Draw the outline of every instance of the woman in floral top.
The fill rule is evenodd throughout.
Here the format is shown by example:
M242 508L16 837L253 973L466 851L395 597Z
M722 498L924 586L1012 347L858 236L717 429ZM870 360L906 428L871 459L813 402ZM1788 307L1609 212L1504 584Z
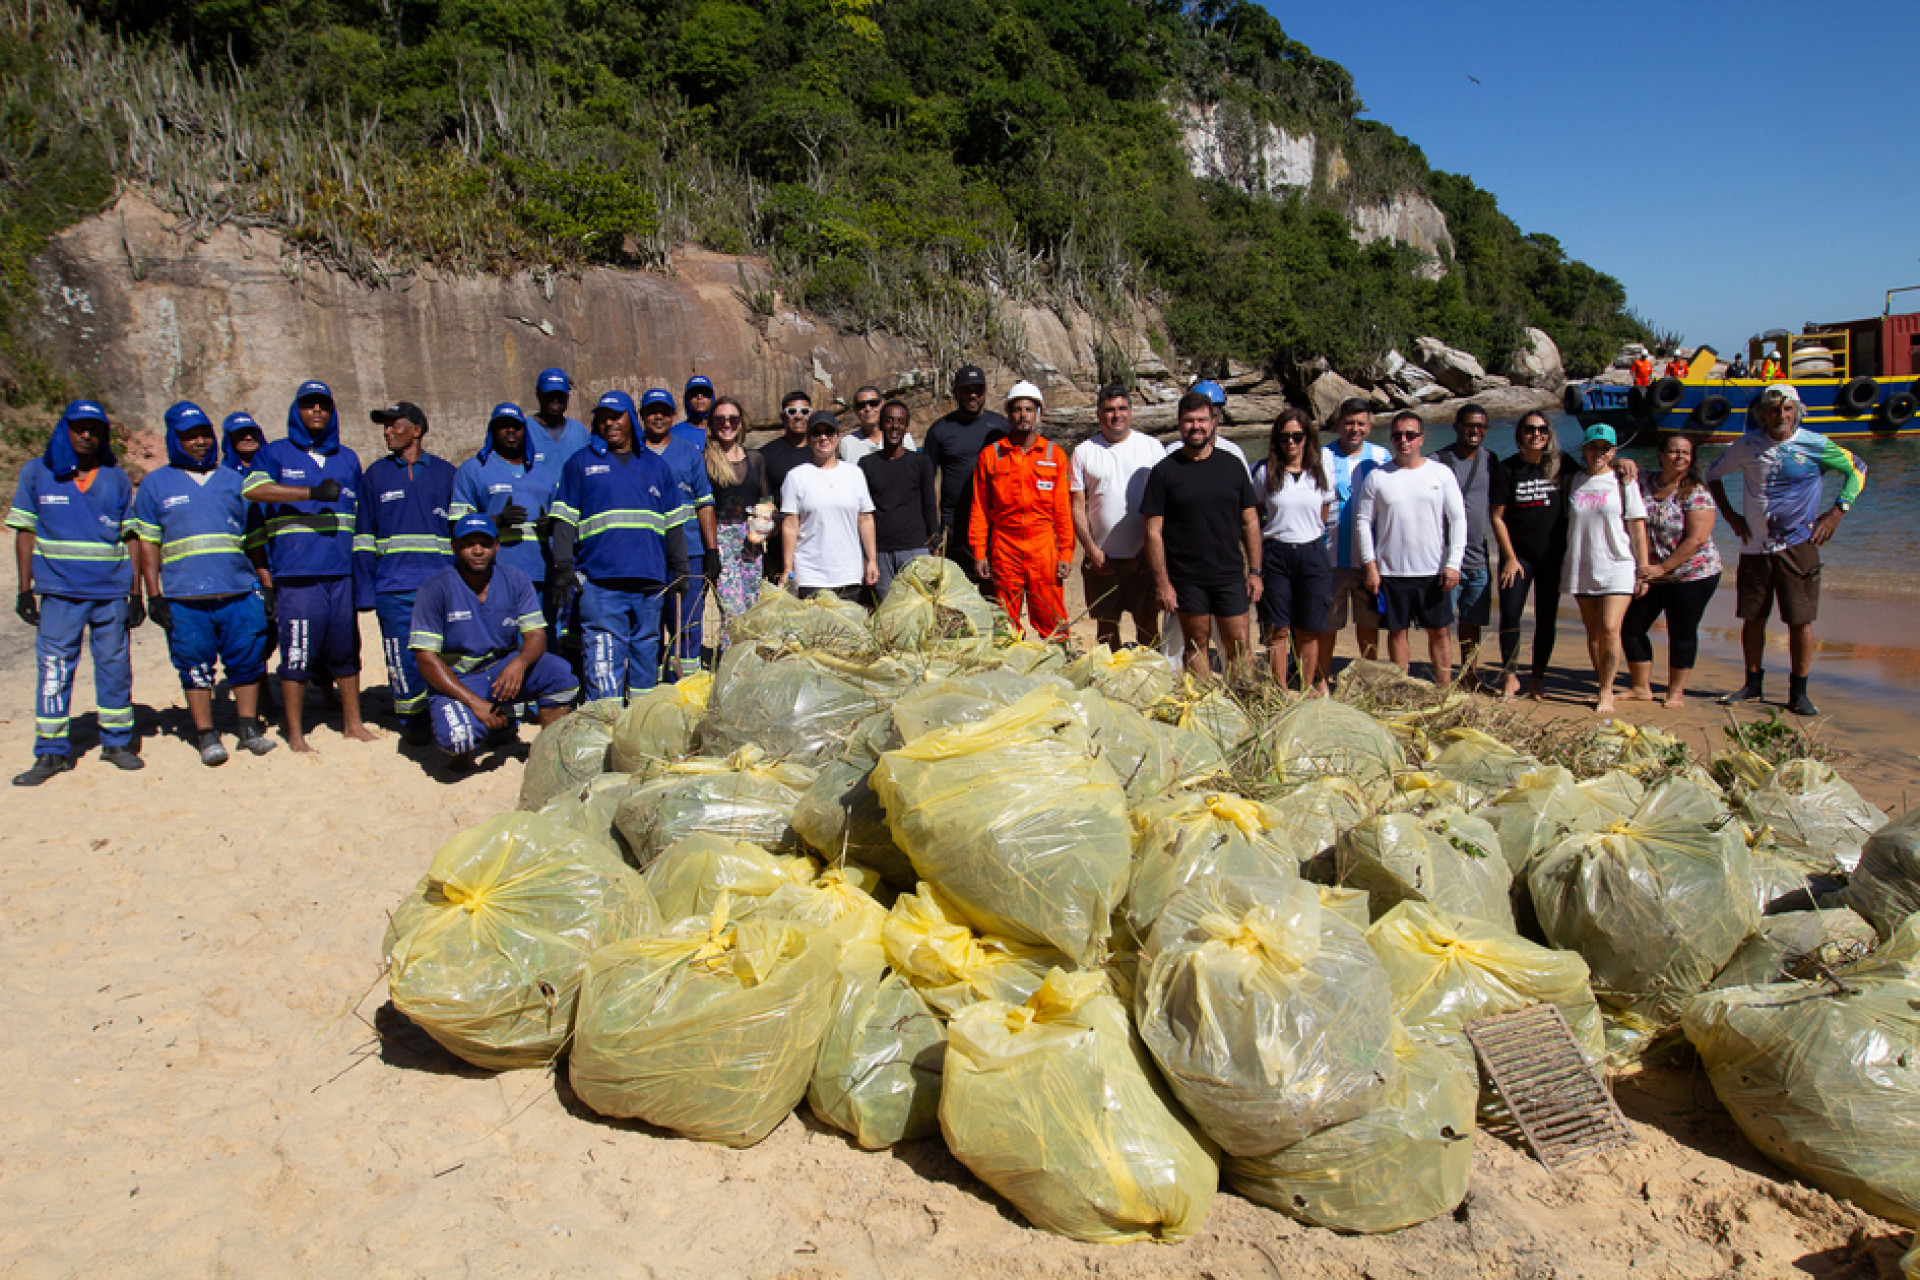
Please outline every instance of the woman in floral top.
M1629 606L1622 628L1622 646L1628 661L1631 684L1625 698L1650 701L1653 651L1649 633L1654 621L1665 612L1670 640L1666 708L1683 705L1685 685L1698 653L1698 626L1720 580L1723 562L1712 538L1717 508L1696 467L1694 442L1684 435L1672 435L1661 445L1659 475L1643 472L1638 480L1646 508L1650 563L1641 571L1649 589Z

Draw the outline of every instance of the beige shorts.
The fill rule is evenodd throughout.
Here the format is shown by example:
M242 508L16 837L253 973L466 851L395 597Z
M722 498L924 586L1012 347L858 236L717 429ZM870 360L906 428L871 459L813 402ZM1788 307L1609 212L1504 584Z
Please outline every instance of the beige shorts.
M1348 626L1350 601L1353 622L1360 627L1377 630L1381 627L1381 617L1377 609L1375 593L1368 591L1365 585L1365 571L1361 568L1333 568L1332 600L1328 616L1328 631L1335 634Z

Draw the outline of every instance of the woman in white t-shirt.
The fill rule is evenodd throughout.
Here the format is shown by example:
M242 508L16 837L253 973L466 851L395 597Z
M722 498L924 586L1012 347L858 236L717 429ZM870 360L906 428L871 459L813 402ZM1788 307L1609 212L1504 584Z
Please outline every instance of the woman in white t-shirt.
M1335 495L1325 473L1318 436L1303 410L1285 408L1273 423L1267 458L1252 471L1263 526L1262 595L1257 606L1274 677L1285 688L1289 662L1287 641L1291 635L1293 668L1300 672L1303 690L1311 680L1316 695L1328 692L1319 657L1320 634L1326 627L1332 599L1332 570L1326 530Z
M1587 646L1597 682L1594 710L1605 715L1614 710L1613 683L1619 664L1622 624L1631 599L1647 590L1640 571L1647 561L1646 510L1638 485L1628 482L1614 467L1617 439L1611 426L1595 425L1586 429L1582 452L1583 470L1567 478L1568 533L1562 576L1563 587L1576 597L1587 635Z
M856 465L845 463L838 456L840 430L834 414L820 410L810 418L807 437L810 461L789 472L781 487L783 582L803 595L823 590L857 603L862 585L871 586L878 580L874 507L864 473Z

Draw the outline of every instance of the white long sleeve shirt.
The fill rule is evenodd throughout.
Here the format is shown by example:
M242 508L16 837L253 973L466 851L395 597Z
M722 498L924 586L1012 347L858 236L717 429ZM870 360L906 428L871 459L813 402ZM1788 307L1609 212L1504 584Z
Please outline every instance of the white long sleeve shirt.
M1382 577L1431 577L1447 569L1460 570L1466 545L1467 523L1463 496L1453 472L1443 465L1428 462L1409 468L1393 462L1370 472L1361 484L1354 524L1360 564L1377 562Z

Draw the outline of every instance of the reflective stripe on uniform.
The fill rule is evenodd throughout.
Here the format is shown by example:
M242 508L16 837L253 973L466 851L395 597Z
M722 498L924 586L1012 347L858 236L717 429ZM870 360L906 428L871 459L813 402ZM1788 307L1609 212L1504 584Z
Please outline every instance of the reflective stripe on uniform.
M169 564L193 556L223 554L244 554L244 540L241 535L226 533L213 533L175 539L162 544L162 565Z
M50 560L93 561L113 561L124 559L126 555L124 544L119 542L107 543L92 541L64 541L38 537L35 544L35 554Z

